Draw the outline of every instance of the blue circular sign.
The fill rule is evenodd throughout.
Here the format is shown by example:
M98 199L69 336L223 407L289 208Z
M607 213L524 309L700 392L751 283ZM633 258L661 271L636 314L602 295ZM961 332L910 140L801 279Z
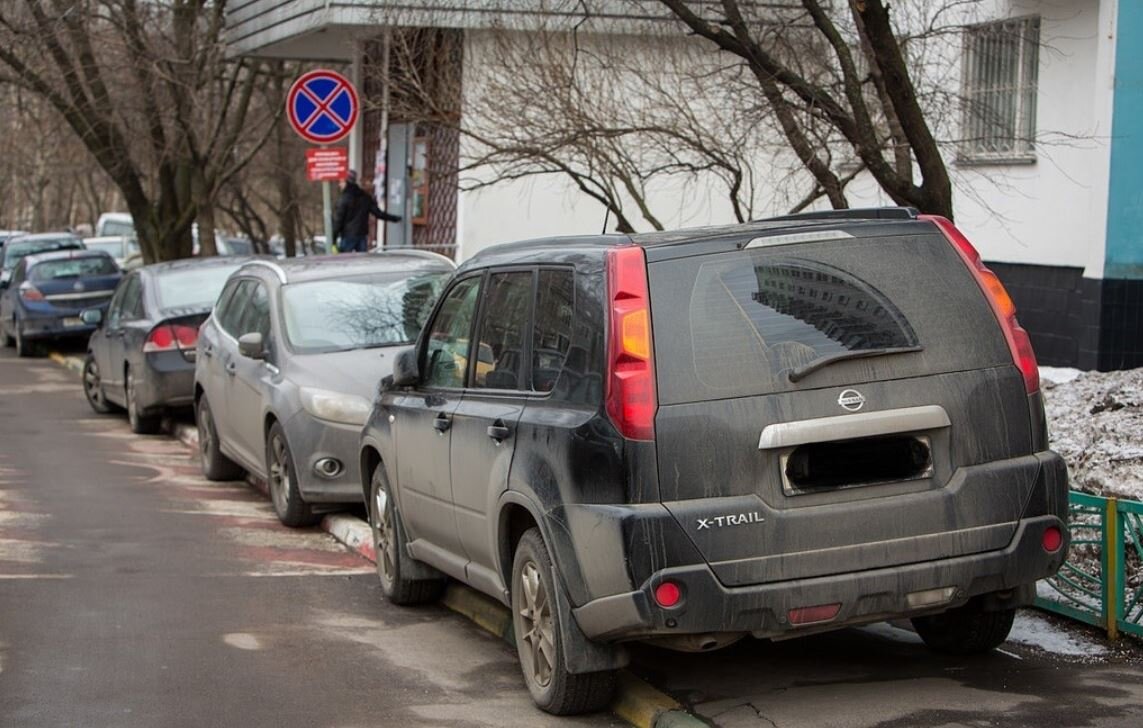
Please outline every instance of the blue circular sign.
M349 134L357 120L359 109L358 94L350 81L336 72L322 69L309 72L297 79L291 87L287 97L287 111L290 123L298 134L308 141L320 144L328 144L338 141Z

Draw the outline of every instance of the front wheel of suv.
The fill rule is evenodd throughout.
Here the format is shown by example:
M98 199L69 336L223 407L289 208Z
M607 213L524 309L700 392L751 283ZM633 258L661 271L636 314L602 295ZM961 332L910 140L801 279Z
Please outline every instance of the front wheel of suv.
M554 572L550 555L538 529L534 527L523 534L516 550L513 564L511 588L512 615L516 644L525 682L536 705L546 712L558 715L570 715L600 710L610 703L615 687L615 672L610 670L590 673L570 674L563 658L564 640L557 612Z
M401 557L406 545L406 537L382 464L378 463L372 474L369 504L369 517L376 557L376 568L382 591L390 602L400 605L414 605L438 600L446 583L443 578L410 579L402 570Z
M911 619L915 630L929 648L938 652L956 655L976 654L991 651L1006 640L1013 624L1016 608L997 611L984 611L978 602L971 601L963 606L938 614Z
M219 448L219 440L209 403L204 393L196 403L195 408L198 433L201 465L204 476L210 481L221 481L236 480L242 477L243 469L224 455Z
M303 500L298 486L296 470L290 449L283 429L279 423L275 421L268 431L266 441L266 458L268 486L274 510L282 524L291 527L306 527L314 525L319 519L314 513L310 505Z

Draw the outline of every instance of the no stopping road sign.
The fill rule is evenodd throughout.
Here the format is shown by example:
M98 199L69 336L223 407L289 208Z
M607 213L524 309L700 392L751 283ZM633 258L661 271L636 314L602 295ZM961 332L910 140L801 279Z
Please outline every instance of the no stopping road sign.
M347 78L333 71L321 69L309 72L298 78L290 88L287 98L287 110L289 121L297 133L308 141L318 144L328 144L336 142L348 135L356 122L359 112L359 102L356 90Z

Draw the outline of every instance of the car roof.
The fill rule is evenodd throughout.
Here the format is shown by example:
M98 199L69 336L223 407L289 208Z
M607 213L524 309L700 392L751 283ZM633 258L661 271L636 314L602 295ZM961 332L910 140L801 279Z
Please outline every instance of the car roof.
M210 256L206 257L192 257L150 264L139 268L139 271L153 275L161 275L165 273L196 269L240 265L259 259L259 256ZM262 258L270 259L262 255Z
M359 253L313 256L280 260L254 260L243 266L242 272L255 272L261 269L285 284L366 274L377 271L429 271L452 272L455 266L448 260L442 257L424 255L414 252L387 251L380 253Z
M30 268L40 263L58 260L93 257L101 257L114 261L113 257L105 251L82 249L71 249L38 253L27 256L23 259L25 263L26 268Z

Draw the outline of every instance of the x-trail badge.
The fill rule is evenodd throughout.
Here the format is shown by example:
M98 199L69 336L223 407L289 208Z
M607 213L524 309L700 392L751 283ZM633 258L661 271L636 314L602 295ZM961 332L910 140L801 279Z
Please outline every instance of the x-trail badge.
M837 403L843 408L851 412L855 412L861 409L866 401L863 395L855 389L848 389L841 392L838 398Z

